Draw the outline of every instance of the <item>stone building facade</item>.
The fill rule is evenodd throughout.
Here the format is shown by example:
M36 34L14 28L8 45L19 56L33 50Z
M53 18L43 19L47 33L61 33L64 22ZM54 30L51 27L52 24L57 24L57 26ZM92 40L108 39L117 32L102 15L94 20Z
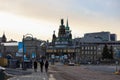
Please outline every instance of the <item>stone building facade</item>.
M42 50L42 48L41 44L45 42L46 41L38 40L35 38L33 38L28 36L26 37L25 37L23 41L24 45L24 53L28 59L34 59L32 58L38 59L42 56L45 55L45 51Z
M23 45L22 47L24 47L24 53L27 59L34 59L32 58L38 59L42 56L45 55L45 51L41 48L44 46L40 44L45 43L45 41L41 40L39 40L35 38L34 37L27 34L27 35L23 37L22 41ZM13 40L11 41L1 42L0 45L0 57L6 57L4 58L10 57L14 59L20 59L21 58L22 60L23 55L18 55L20 54L23 54L23 50L21 53L19 53L19 47L18 49L19 43L20 42L14 41ZM4 37L6 40L5 34Z
M113 48L113 55L114 59L118 59L117 58L116 54L119 54L120 56L119 50L120 52L120 41L106 41L102 42L104 41L96 42L81 42L78 40L73 42L76 47L75 48L76 57L76 61L80 61L78 62L83 63L91 62L96 63L98 61L102 60L102 54L104 46L107 45L110 50L111 45Z
M16 56L16 52L18 52L18 42L8 42L4 43L1 43L1 47L0 45L2 57L6 57L7 59L7 55L8 56L12 58L15 58Z

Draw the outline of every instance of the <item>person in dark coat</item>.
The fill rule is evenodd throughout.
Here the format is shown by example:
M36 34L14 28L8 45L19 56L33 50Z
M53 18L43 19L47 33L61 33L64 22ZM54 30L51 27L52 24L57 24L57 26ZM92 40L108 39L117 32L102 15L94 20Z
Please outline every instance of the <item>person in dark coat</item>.
M37 61L35 59L34 64L34 71L37 72Z
M49 64L48 60L46 60L45 65L45 70L47 73Z
M43 68L44 64L43 60L40 61L40 66L41 72L43 72Z

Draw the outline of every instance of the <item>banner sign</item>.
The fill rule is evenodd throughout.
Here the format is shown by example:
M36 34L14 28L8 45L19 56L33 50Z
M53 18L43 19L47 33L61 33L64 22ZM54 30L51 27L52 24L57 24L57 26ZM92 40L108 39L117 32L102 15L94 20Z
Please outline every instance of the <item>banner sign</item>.
M19 42L18 45L18 53L16 53L16 56L20 56L19 57L23 56L23 46L24 48L24 55L26 53L26 49L24 44L22 43L24 42Z
M36 54L34 53L32 53L32 58L36 58Z

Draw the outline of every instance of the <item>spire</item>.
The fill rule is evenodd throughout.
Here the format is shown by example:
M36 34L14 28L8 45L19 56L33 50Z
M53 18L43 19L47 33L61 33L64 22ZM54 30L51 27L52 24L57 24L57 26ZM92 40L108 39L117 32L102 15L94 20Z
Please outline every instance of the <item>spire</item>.
M6 38L5 33L4 31L3 34L2 38Z
M56 39L55 31L53 31L52 43L54 46Z
M61 25L65 24L64 23L63 19L61 19Z
M55 34L55 30L54 29L53 34Z
M69 30L68 18L67 17L66 29L67 30Z
M6 39L5 32L3 32L2 41L2 42L6 42Z
M53 40L57 39L56 38L55 31L53 31Z
M67 22L66 27L69 27L68 23L68 19L67 17Z

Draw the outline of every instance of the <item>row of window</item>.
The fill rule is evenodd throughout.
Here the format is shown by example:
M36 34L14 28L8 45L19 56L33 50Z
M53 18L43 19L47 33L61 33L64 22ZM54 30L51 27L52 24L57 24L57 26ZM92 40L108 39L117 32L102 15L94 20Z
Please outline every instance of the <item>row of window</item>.
M82 50L96 50L98 48L95 46L84 46L86 47L81 47Z
M86 50L74 49L62 49L64 50L60 49L55 50L57 49L48 49L47 52L66 52L64 53L69 52L77 52L78 53L83 51L86 52L84 51L89 52L93 52L97 50Z
M65 41L63 42L55 42L55 44L67 44L69 43Z
M74 54L75 50L73 49L63 49L65 50L60 49L54 50L56 49L52 50L54 49L48 49L47 52L62 52L60 53L65 52L66 53L67 52L71 53L72 51Z

